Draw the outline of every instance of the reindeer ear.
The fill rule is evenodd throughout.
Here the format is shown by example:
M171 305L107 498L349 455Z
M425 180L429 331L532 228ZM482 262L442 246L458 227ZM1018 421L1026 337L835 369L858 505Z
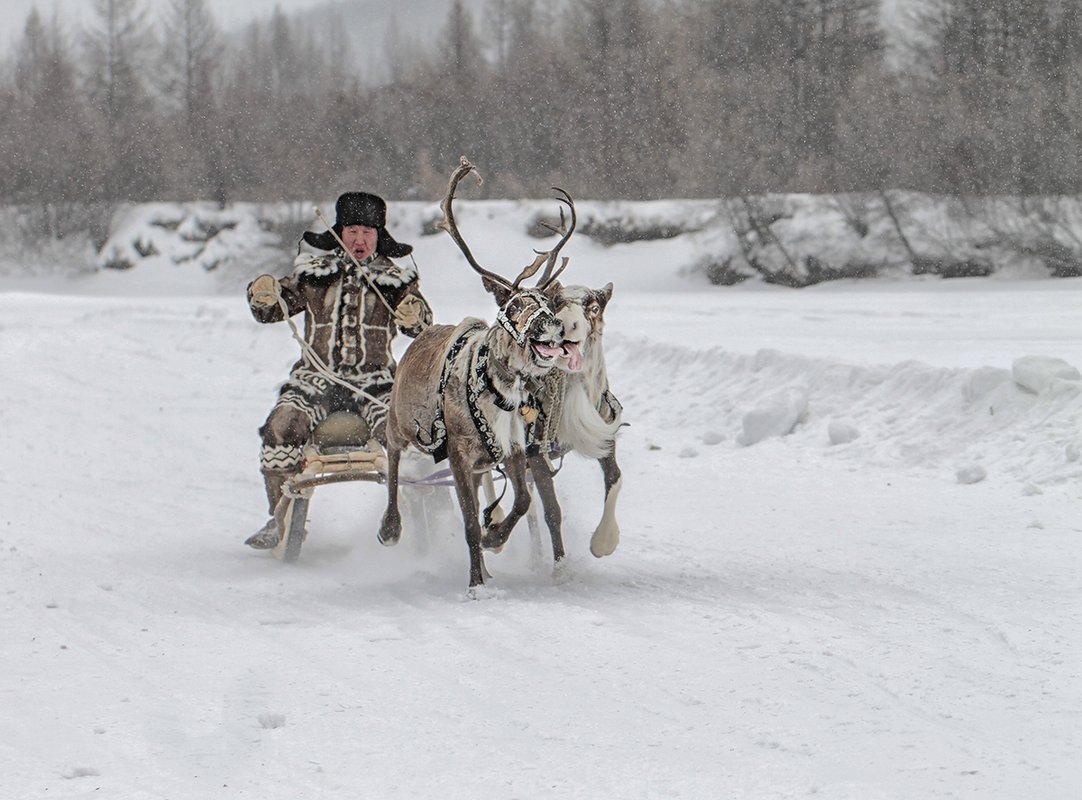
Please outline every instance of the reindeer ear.
M562 297L563 291L563 286L559 280L555 280L545 287L543 294L551 301L557 301Z
M482 282L483 286L489 293L493 295L497 303L500 307L504 306L511 296L512 292L510 288L486 276L482 276Z
M605 307L612 296L614 286L612 282L608 282L598 293L598 299L602 306Z

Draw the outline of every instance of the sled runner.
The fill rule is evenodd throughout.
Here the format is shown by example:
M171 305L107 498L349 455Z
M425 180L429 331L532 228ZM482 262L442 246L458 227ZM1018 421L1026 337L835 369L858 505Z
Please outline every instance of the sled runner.
M272 550L275 557L287 563L296 561L307 535L306 526L310 502L317 487L333 483L364 481L381 484L386 483L386 454L381 445L370 437L368 427L362 418L350 412L340 411L331 414L316 427L310 444L304 448L304 469L284 484L282 496L274 512L280 535L278 543ZM451 501L450 487L454 484L449 469L441 469L419 478L401 478L402 485L416 490L419 509L415 512L425 517L440 507L438 501L433 505L432 493L442 488L448 490L443 500L449 505ZM490 501L495 498L490 481L486 487ZM502 513L498 508L493 519L502 519Z
M310 501L316 487L332 483L359 481L385 483L386 459L384 450L376 441L370 439L368 427L361 417L348 412L334 412L316 427L311 442L304 450L304 469L284 484L282 496L274 513L280 533L279 541L272 551L276 557L286 562L294 562L298 557L306 535L305 525Z

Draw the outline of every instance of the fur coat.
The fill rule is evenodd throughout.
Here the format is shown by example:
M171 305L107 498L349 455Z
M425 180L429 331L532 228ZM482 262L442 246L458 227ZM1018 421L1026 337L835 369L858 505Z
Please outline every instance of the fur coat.
M412 265L399 265L378 254L360 267L392 309L408 296L419 298L422 306L422 323L413 328L398 328L391 312L379 298L353 262L340 248L326 255L314 256L303 254L296 259L293 273L279 280L282 296L290 317L304 311L304 334L306 342L333 372L345 375L383 369L393 372L396 366L391 345L398 331L412 338L432 322L431 308L421 293L417 271ZM280 305L263 305L252 302L252 290L249 284L248 299L252 314L261 323L279 322L285 319ZM307 354L303 354L292 369L310 367Z

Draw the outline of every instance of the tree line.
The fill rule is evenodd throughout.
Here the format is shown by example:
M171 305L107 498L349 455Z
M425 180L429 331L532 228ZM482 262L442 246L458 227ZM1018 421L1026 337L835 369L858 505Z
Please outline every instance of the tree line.
M878 0L588 0L559 4L535 0L489 0L476 17L454 0L436 40L420 45L394 29L377 42L382 74L364 75L341 23L301 29L279 11L234 36L224 36L203 0L167 0L162 18L153 21L141 0L94 0L91 24L76 35L33 10L0 79L0 198L7 204L47 205L159 200L271 201L328 197L346 189L367 188L397 199L437 199L462 153L481 166L487 181L473 196L541 196L557 185L582 198L722 197L771 192L831 193L903 189L946 194L1072 194L1082 189L1082 5L1076 0L929 0L902 57L889 47L879 24Z

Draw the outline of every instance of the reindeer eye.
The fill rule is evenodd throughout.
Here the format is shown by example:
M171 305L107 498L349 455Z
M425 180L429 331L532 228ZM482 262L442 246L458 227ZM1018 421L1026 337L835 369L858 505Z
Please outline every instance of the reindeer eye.
M600 311L600 305L596 303L590 305L588 311L591 316L595 316L599 315Z

